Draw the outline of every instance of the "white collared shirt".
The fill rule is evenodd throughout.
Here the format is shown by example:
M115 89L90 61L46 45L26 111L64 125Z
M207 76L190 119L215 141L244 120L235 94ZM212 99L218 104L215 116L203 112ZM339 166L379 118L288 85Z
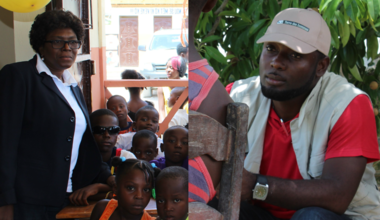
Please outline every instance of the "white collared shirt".
M73 171L77 162L80 144L87 125L85 117L71 89L71 86L77 86L77 82L68 70L64 70L63 75L64 82L55 75L54 76L46 65L37 53L37 63L36 67L39 73L44 72L52 78L55 84L59 90L71 107L75 114L75 128L73 136L71 156L70 170L69 175L67 188L66 192L72 192L72 183L71 179Z

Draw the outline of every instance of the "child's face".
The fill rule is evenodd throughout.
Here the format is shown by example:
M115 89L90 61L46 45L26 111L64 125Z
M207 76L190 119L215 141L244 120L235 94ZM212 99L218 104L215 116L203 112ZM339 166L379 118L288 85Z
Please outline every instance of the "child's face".
M116 193L118 200L118 205L121 209L129 214L134 215L140 215L149 202L151 197L152 183L146 179L145 175L147 175L147 172L144 176L144 172L138 169L133 169L120 180L117 183L116 189Z
M186 184L184 182L183 178L178 178L172 179L166 178L160 180L157 184L156 191L156 195L157 211L160 218L167 220L185 220L187 216L188 210L188 192Z
M137 159L144 160L149 162L154 159L157 155L158 154L158 150L156 145L152 139L153 138L140 138L134 141L135 144L132 146L131 151L137 158Z
M134 123L133 121L133 127L134 127L136 131L144 130L149 130L155 133L158 131L159 120L159 116L157 111L150 109L140 111L138 117Z
M178 97L177 94L176 94L172 92L171 92L170 96L167 102L168 102L168 106L171 107L176 103Z
M107 104L107 108L113 112L117 115L119 121L123 121L127 119L128 111L125 100L120 97L113 97Z
M95 134L94 132L94 138L101 152L108 152L112 150L116 143L118 134L109 134L108 130L106 129L103 134ZM95 127L97 126L104 127L118 126L118 122L116 118L110 115L105 115L98 117L98 118L92 126Z
M174 163L178 163L182 162L187 158L188 154L188 130L185 128L179 127L168 131L165 135L163 143L162 149L165 153L165 159Z

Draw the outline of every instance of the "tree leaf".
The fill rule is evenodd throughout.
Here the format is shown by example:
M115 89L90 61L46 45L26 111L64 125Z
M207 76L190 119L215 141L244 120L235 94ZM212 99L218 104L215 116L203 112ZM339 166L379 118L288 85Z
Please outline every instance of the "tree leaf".
M377 15L376 17L375 12L374 1L372 0L367 0L367 8L371 18L369 19L373 18L371 19L376 19ZM376 1L378 0L374 0Z
M244 13L241 13L241 17L243 21L249 22L252 23L251 19L249 17L246 13L242 12Z
M333 61L331 65L330 71L335 73L338 74L339 74L341 62L340 59L341 61L340 57L336 57Z
M351 33L353 37L356 37L356 31L354 23L351 21L349 25L350 29L350 33Z
M269 25L265 26L260 30L256 36L254 41L255 43L254 51L255 55L254 59L257 59L261 53L262 49L262 45L261 43L259 44L256 43L258 39L262 37L265 33Z
M327 7L330 3L332 0L329 0L321 2L320 7L320 11L322 12L326 11L324 10L328 8Z
M268 13L270 18L273 19L275 16L279 11L280 10L277 0L268 0L269 6L269 11Z
M249 73L245 68L244 62L245 61L241 60L237 63L237 68L239 72L240 77L245 78L247 78Z
M367 39L367 57L370 58L371 56L372 60L375 60L377 58L378 44L378 40L376 36L376 35L371 34Z
M262 19L258 21L253 24L249 30L249 37L250 37L254 34L264 25L267 20L266 19Z
M358 45L360 43L364 41L366 34L367 30L366 28L361 31L358 31L358 32L357 36L355 40L356 40L356 44Z
M339 42L338 34L335 29L335 28L329 26L330 31L331 35L331 44L337 49L339 49L340 45L340 40Z
M228 1L227 5L233 8L233 11L236 11L238 7L237 6L233 1Z
M377 62L376 67L374 73L377 78L380 76L380 62Z
M220 36L212 35L210 36L209 36L203 39L202 42L202 43L206 43L221 39L223 37Z
M241 17L241 15L234 11L223 11L219 14L217 15L220 16L230 16L237 17Z
M299 8L299 0L293 0L293 8Z
M377 30L372 19L370 18L369 20L370 24L374 31L375 30L377 33Z
M238 21L234 23L233 23L231 28L232 28L237 32L238 32L247 28L252 25L251 23L243 21Z
M344 48L348 42L350 35L350 29L348 24L347 23L347 19L346 21L343 15L344 14L339 13L338 19L339 23L338 28L339 26L339 34L341 38L341 41Z
M345 10L346 9L347 9L351 2L351 0L343 0Z
M337 9L337 7L341 1L342 0L334 0L330 2L332 3L327 6L326 11L323 15L324 20L328 23L329 23L334 16L335 12Z
M348 67L349 70L355 79L361 82L364 80L362 79L360 74L356 65L352 68Z
M312 0L302 0L301 3L301 8L307 8Z
M206 53L207 52L210 56L210 58L212 58L221 63L226 64L227 64L227 60L226 57L223 56L216 48L209 46L205 46Z
M281 11L288 8L290 6L291 0L283 0L282 3L281 7Z
M354 51L350 44L347 44L347 46L343 47L343 57L344 63L346 63L350 68L354 68L352 67L354 66L356 62L355 55Z
M250 74L250 76L258 76L259 74L259 68L257 68L253 70Z

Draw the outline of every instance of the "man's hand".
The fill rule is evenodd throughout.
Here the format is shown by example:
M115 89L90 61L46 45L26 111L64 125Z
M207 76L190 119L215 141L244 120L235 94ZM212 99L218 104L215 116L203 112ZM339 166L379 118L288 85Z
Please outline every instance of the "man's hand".
M256 175L248 171L244 168L243 167L242 183L241 196L241 200L244 201L248 201L252 199L253 192L252 191L255 185L256 181Z
M99 184L93 184L75 191L73 194L71 194L69 198L71 203L78 206L85 206L89 205L88 201L87 200L89 196L95 195L99 192L100 186Z
M13 213L14 215L13 206L14 205L8 205L4 206L1 206L0 209L0 220L13 220L14 218Z

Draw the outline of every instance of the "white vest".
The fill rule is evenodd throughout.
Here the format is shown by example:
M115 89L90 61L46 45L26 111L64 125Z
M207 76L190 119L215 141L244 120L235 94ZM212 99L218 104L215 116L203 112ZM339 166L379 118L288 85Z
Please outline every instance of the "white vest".
M291 121L290 124L292 143L296 156L298 166L300 173L305 180L320 178L322 173L327 145L329 136L335 124L351 101L358 95L365 93L347 82L345 78L330 72L326 72L320 79L310 94L304 102L300 110L299 117ZM236 102L246 103L249 107L248 136L248 153L244 165L245 169L253 173L259 173L263 150L264 140L268 116L270 111L271 104L271 100L262 95L260 81L260 77L252 77L247 79L236 81L230 93L232 98ZM377 184L374 176L375 172L372 163L368 163L357 191L345 214L350 216L353 219L380 219L380 194L376 187Z

